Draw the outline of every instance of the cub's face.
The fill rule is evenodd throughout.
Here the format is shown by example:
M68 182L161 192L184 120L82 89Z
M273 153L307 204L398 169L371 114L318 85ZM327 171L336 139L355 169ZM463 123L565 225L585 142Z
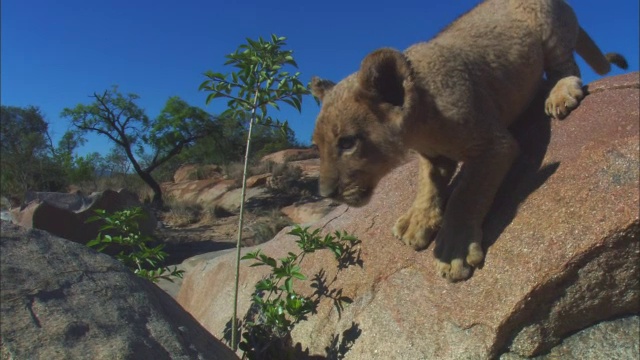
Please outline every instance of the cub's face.
M389 139L394 137L385 126L384 113L371 108L362 99L358 99L352 92L352 79L347 78L325 94L322 107L315 126L313 141L320 154L320 168L319 189L322 196L329 197L352 206L363 206L367 203L380 179L389 172L395 163L393 156L397 151L389 148Z
M364 60L359 72L346 78L336 85L329 81L314 78L310 85L313 95L323 103L317 119L312 141L319 151L321 164L320 168L319 189L322 196L329 197L355 207L366 205L380 179L398 164L405 151L402 141L402 125L407 112L407 77L395 62L398 61L408 69L408 64L401 53L394 50L383 49L373 53Z

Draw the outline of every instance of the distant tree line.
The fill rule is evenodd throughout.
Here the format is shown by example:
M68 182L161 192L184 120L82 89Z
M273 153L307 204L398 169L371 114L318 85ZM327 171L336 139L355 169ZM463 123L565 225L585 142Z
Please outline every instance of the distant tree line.
M135 102L140 98L135 94L123 94L115 87L100 93L93 93L90 104L79 104L72 108L65 108L60 116L70 120L70 128L55 145L52 141L44 114L35 106L19 107L1 106L0 153L0 195L12 198L22 199L26 191L66 191L70 184L95 183L100 179L119 177L130 178L134 174L153 190L153 203L162 204L162 194L159 183L170 179L176 169L182 164L193 163L225 165L243 160L249 119L225 118L212 115L199 108L188 104L177 96L169 98L161 112L155 119L151 119ZM254 129L251 158L256 159L275 151L301 146L295 139L294 132L287 128L272 126L260 126ZM78 148L85 144L88 133L97 134L110 139L114 146L106 153L95 152L82 156L77 154Z

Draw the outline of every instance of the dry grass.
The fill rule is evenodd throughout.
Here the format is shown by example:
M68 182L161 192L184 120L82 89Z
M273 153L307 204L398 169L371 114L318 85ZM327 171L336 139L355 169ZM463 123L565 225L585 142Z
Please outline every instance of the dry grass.
M285 227L292 225L292 222L278 210L274 209L265 214L267 216L253 224L250 228L253 234L253 245L256 245L264 243L272 239Z
M216 165L213 166L200 164L196 166L195 171L188 174L187 178L192 181L196 180L200 180L209 179L219 174L220 168Z
M234 182L229 189L233 189L240 188L242 185L243 174L244 164L239 162L235 162L229 164L224 167L224 174L226 178L234 180ZM247 178L256 175L260 175L270 173L275 164L271 162L258 162L256 163L250 164L247 170Z
M298 167L285 163L283 164L275 164L271 172L272 176L267 184L269 189L274 193L285 195L291 197L303 197L308 192L307 185L303 180L303 171Z
M204 209L202 219L203 220L208 222L214 220L228 217L234 215L233 213L229 211L218 205L214 205L213 207L209 207Z
M187 201L176 199L172 197L167 197L164 202L164 221L168 224L175 227L182 227L197 223L201 221L204 214L204 210L202 205L193 201Z

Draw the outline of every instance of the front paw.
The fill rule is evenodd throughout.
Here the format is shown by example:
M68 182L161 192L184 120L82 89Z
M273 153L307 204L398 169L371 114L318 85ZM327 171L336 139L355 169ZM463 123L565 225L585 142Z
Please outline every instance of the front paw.
M547 115L557 119L561 119L567 116L571 111L577 107L580 101L584 96L582 88L582 82L580 78L574 76L570 76L559 80L551 91L545 103L545 111Z
M484 253L481 246L482 232L480 228L458 228L452 231L443 229L436 238L436 246L434 251L436 258L436 267L438 274L452 282L464 280L470 277L472 268L481 264L484 259Z
M416 250L421 250L427 247L434 237L440 226L442 218L439 210L433 210L415 209L411 208L408 212L398 219L393 228L393 235Z

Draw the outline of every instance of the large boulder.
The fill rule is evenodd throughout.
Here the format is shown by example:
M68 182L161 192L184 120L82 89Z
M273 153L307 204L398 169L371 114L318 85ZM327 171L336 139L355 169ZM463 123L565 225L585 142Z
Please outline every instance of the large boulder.
M209 333L171 297L152 283L135 275L115 259L73 242L58 238L39 230L27 230L2 220L0 244L0 259L2 277L0 283L0 332L3 358L26 359L237 359L232 351Z
M220 166L214 165L184 164L178 168L174 174L173 179L175 183L186 181L200 180L207 179L221 179L222 177Z
M348 341L342 350L346 359L491 359L509 350L512 356L531 356L546 351L571 333L606 319L640 312L640 272L639 175L639 75L634 73L600 81L590 85L591 93L565 121L551 121L542 114L543 98L536 100L526 118L513 128L523 151L498 194L484 227L486 260L468 281L451 284L436 275L431 245L426 251L416 252L392 237L391 229L395 221L411 204L415 195L417 174L416 161L405 164L383 180L368 206L361 208L341 206L315 224L327 231L346 230L363 240L358 252L364 266L339 271L329 251L307 255L302 271L309 276L321 272L332 288L339 290L354 301L340 312L335 309L331 298L320 301L317 314L296 326L292 338L313 354L324 354L338 342ZM227 255L200 263L188 273L177 297L178 301L213 334L220 337L232 313L235 256ZM255 284L268 269L249 267L245 261L241 267L239 305L240 315L247 311ZM296 249L294 239L283 231L275 239L260 246L270 256L279 258ZM311 294L315 290L309 287L304 292Z
M293 161L289 162L288 165L300 168L302 171L302 177L315 178L319 177L320 162L319 158L311 158L309 159Z
M314 149L286 149L270 154L266 155L261 158L261 162L272 162L277 164L281 164L292 161L314 158L318 158L318 152Z
M84 244L98 235L100 222L86 223L86 220L95 215L95 210L101 209L111 213L136 206L142 206L136 195L124 189L116 191L108 190L94 193L86 196L81 193L31 192L26 194L25 204L21 207L12 209L11 213L13 221L20 226L30 229L41 229L63 238ZM145 234L151 234L156 227L157 221L152 211L145 211L145 217L140 223L140 229Z
M165 198L172 198L187 203L197 203L208 206L213 204L223 195L228 191L232 189L237 188L236 181L231 179L226 180L215 178L210 179L185 181L174 183L168 182L161 184Z
M295 223L300 224L311 224L316 222L332 211L337 205L337 203L330 199L322 199L318 201L302 202L296 203L284 207L280 210Z

